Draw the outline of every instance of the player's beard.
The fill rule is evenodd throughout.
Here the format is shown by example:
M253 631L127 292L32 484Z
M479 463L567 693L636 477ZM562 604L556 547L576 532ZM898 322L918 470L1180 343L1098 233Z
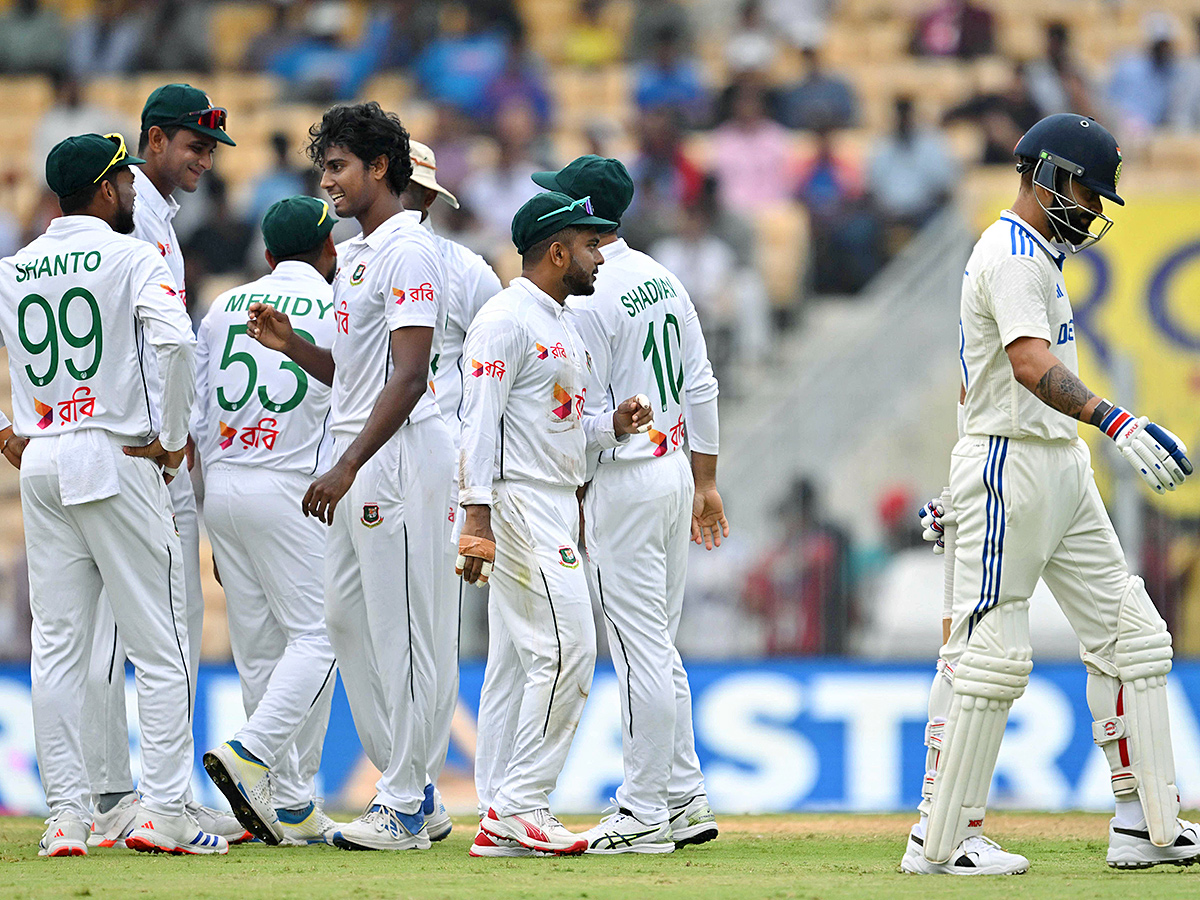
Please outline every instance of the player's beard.
M123 205L119 205L117 211L115 221L113 225L114 231L120 234L130 234L134 231L135 225L134 210L132 205L127 208Z
M594 272L588 273L578 262L572 254L571 263L563 277L564 286L567 290L569 295L580 296L586 296L594 293Z

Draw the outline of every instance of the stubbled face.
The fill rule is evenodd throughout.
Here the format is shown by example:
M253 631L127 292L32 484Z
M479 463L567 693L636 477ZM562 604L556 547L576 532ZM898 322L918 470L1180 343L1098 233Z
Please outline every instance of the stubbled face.
M164 172L174 187L190 193L196 191L200 177L213 167L217 143L216 139L182 127L165 145L160 170Z
M599 249L600 234L594 229L588 229L577 233L567 245L570 260L567 270L562 277L564 285L570 295L585 296L594 294L594 285L599 266L604 262L603 257Z
M1102 199L1098 194L1080 183L1075 178L1068 178L1066 188L1061 192L1075 201L1076 206L1067 206L1057 197L1053 198L1058 213L1065 219L1067 224L1063 237L1073 244L1080 244L1089 238L1089 230L1096 216L1103 211Z
M373 177L370 167L360 158L344 147L335 145L327 148L324 153L321 186L329 195L336 215L340 218L355 218L367 210L374 198L378 181Z
M122 234L131 234L135 228L134 213L134 206L136 195L136 190L134 186L134 177L129 167L124 167L117 172L115 181L118 205L113 227L116 232Z

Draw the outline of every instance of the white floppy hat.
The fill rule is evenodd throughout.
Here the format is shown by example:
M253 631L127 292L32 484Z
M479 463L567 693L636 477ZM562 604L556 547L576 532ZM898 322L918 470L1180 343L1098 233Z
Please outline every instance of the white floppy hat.
M412 181L437 192L455 209L459 209L459 202L455 196L436 181L436 164L434 152L426 144L410 139L410 157L413 167Z

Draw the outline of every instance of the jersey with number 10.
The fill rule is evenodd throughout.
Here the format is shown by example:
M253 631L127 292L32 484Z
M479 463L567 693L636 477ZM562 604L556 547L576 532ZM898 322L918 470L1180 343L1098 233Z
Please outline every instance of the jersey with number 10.
M161 256L149 245L130 236L118 234L94 216L74 215L53 219L46 232L13 256L0 261L0 332L8 348L16 433L25 436L56 435L84 428L100 428L116 435L145 440L161 432L168 441L161 419L162 390L148 363L158 347L192 345L189 316L177 300L173 279ZM170 442L186 438L186 416L192 400L189 384L172 412Z
M301 367L277 351L265 347L246 334L247 310L251 303L266 303L287 314L297 335L318 346L330 347L336 330L332 288L310 263L293 260L280 262L274 271L258 280L223 293L214 300L200 326L197 342L197 392L194 431L204 465L220 462L316 475L328 465L331 388L305 373Z

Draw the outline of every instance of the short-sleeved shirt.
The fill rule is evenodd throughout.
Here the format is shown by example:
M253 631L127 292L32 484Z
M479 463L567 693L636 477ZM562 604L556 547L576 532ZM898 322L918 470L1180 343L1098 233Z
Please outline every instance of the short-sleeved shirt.
M179 301L186 309L186 292L184 260L172 222L181 207L173 197L164 197L138 165L132 168L136 193L133 237L144 241L155 247L172 273Z
M1005 347L1022 336L1048 340L1051 352L1074 374L1078 368L1072 311L1061 271L1065 255L1012 211L1007 211L982 234L971 255L963 279L960 320L960 372L966 391L964 405L964 432L969 435L990 435L1048 440L1070 440L1078 435L1076 420L1048 406L1016 380Z
M426 360L427 369L440 350L446 289L445 265L433 237L420 223L419 211L402 211L386 220L365 238L361 234L337 246L339 270L334 282L334 311L336 330L332 350L335 365L332 426L333 436L353 438L360 433L392 371L391 332L404 327L429 327L435 329L430 360ZM431 387L421 396L407 420L412 424L439 413Z

